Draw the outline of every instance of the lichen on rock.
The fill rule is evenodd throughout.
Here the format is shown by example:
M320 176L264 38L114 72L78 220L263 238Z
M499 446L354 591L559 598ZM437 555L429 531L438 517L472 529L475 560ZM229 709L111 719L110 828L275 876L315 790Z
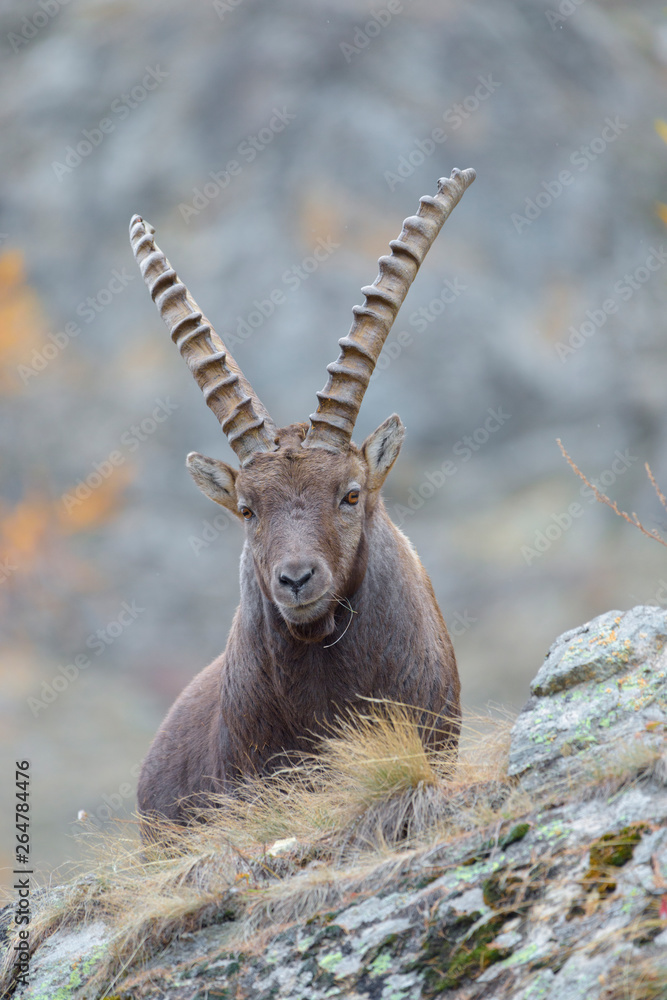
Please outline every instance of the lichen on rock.
M624 757L631 757L639 739L643 749L659 751L664 744L667 719L667 614L662 608L639 607L627 612L612 611L563 635L553 644L531 687L531 696L513 728L508 774L520 776L522 786L532 793L546 787L548 795L553 795L557 786L573 786L605 769L622 768Z

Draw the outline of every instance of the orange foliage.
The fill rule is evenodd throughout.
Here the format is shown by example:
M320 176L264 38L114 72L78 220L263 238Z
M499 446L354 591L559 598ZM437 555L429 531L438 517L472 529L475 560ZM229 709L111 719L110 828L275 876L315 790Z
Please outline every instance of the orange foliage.
M40 346L44 340L44 319L36 295L26 283L23 255L20 251L10 250L0 255L0 393L13 394L21 390L22 385L17 372L18 365L29 363L31 349Z
M109 583L75 542L76 537L102 528L123 508L123 494L135 471L129 462L114 468L109 476L87 492L85 481L92 471L91 467L81 470L81 480L67 490L68 502L50 483L48 463L24 464L19 471L19 479L11 482L12 499L0 496L0 610L5 638L19 642L22 650L32 642L33 624L68 642L77 613L73 608L79 598L105 590ZM23 255L17 250L0 251L0 398L31 392L30 375L45 367L44 363L35 366L35 356L53 358L54 350L47 323L37 295L27 283ZM71 383L75 384L81 362L74 353L65 363L70 369Z
M50 504L42 497L35 495L26 498L5 514L0 510L0 551L8 551L23 563L42 549L46 540L52 529L52 512Z
M63 546L63 538L75 533L93 530L108 521L122 506L122 494L134 473L129 464L118 468L84 499L67 510L61 497L54 497L45 489L31 489L29 485L20 501L12 507L0 500L0 564L4 558L8 567L25 581L35 569L40 572L47 567L63 572L63 567L77 564ZM33 350L40 350L49 340L43 313L36 295L27 283L23 255L18 249L0 253L0 394L14 395L25 387L17 371L20 365L30 366Z
M661 119L656 119L654 123L655 131L664 142L667 143L667 122Z
M654 123L654 127L657 134L666 144L667 142L667 122L661 119L656 119ZM667 205L658 201L655 209L656 213L663 223L667 224Z
M655 130L659 137L667 144L667 122L661 119L656 119L654 123ZM656 205L656 213L663 223L667 224L667 205L663 203L659 202Z
M12 508L0 505L0 555L5 555L18 564L24 572L49 551L51 544L66 535L93 530L107 522L122 507L122 494L134 474L133 466L127 465L115 469L113 475L90 493L88 497L66 510L61 497L56 500L36 492L27 495Z
M49 606L63 587L70 595L88 593L100 586L94 566L81 559L69 542L69 536L94 530L102 526L122 508L122 493L134 474L130 465L119 468L84 500L72 507L68 514L61 497L54 498L42 492L35 491L27 495L12 507L0 501L0 584L0 607L13 595L22 594L32 605ZM57 578L58 586L52 591L48 581Z
M99 486L95 488L87 498L66 509L61 499L58 503L57 511L59 523L64 533L70 533L90 530L103 524L113 516L122 504L121 495L128 484L134 477L134 467L128 464L115 468L113 474ZM73 489L69 495L74 495Z

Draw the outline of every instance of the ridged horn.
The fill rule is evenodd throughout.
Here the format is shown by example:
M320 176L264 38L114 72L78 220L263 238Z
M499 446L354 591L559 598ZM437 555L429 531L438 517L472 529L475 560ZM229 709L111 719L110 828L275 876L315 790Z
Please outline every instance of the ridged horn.
M303 442L303 447L322 447L337 451L345 451L350 442L363 397L389 331L423 260L446 220L476 176L472 167L462 171L454 168L450 178L438 179L438 192L434 197L422 196L417 214L405 220L399 238L390 242L391 254L379 259L379 274L372 285L361 288L366 300L365 305L353 307L354 319L349 334L339 341L341 352L336 362L328 365L329 379L324 389L317 393L319 404L316 412L310 416L311 425Z
M154 241L155 229L136 214L130 222L130 242L145 282L162 318L169 329L172 338L203 392L206 402L215 414L242 466L256 453L276 450L276 427L233 358Z

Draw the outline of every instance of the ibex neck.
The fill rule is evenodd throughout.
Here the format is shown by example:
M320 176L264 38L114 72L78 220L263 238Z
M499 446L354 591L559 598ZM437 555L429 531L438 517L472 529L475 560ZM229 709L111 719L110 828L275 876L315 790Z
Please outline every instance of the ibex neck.
M434 682L426 667L445 656L446 632L426 574L408 541L392 523L381 504L367 523L366 573L349 600L336 608L336 624L333 633L316 641L300 641L291 635L276 605L267 598L259 585L249 546L244 547L241 574L241 601L225 655L222 694L223 717L245 762L252 742L252 764L258 771L285 748L309 750L315 734L324 732L344 705L362 707L371 696L439 707L442 697L438 675ZM225 714L233 703L233 716Z

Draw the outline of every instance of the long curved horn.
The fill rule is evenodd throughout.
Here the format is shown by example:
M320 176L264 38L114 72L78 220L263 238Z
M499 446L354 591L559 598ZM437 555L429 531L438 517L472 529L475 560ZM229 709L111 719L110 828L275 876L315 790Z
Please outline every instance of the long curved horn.
M162 252L155 244L153 227L136 214L130 222L130 242L145 282L174 341L204 394L206 402L215 414L242 466L256 453L276 450L276 427L238 366L193 299Z
M450 178L438 179L438 192L434 197L422 196L417 214L405 220L399 238L390 242L391 255L379 259L379 274L372 285L361 288L367 303L352 308L355 316L349 334L338 342L342 352L336 362L328 365L329 379L324 389L317 393L319 404L316 412L310 416L311 425L303 443L303 447L322 447L337 451L345 451L349 445L362 400L381 351L397 313L423 260L448 217L476 176L472 167L462 171L454 168Z

